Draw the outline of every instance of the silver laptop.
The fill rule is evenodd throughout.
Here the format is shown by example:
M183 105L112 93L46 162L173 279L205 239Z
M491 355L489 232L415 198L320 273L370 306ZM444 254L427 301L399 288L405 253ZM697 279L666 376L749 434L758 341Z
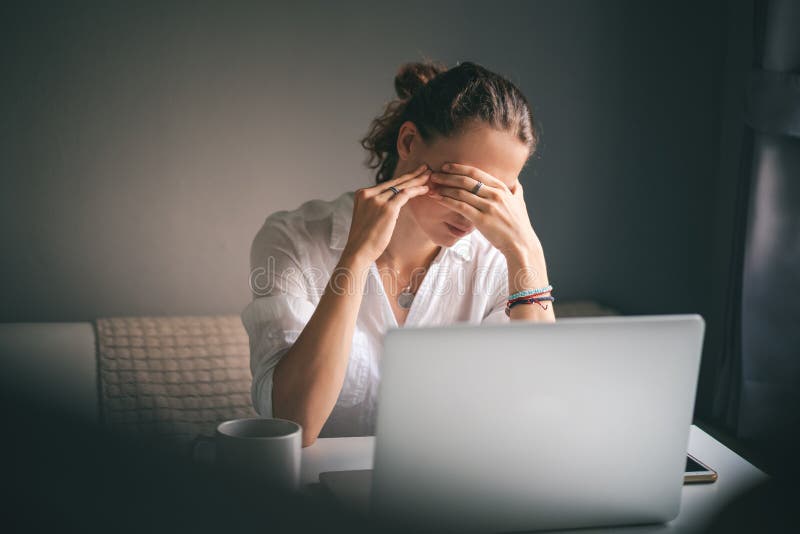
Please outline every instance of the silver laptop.
M322 473L320 481L338 496L351 502L368 496L370 513L377 517L418 527L444 530L494 532L668 522L678 515L705 323L699 315L646 316L560 319L554 324L516 322L502 325L398 328L387 331L384 341L373 472Z

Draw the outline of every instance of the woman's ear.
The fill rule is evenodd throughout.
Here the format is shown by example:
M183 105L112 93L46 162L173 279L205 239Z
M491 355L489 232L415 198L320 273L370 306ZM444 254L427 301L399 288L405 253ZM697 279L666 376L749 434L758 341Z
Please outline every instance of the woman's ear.
M414 123L410 121L405 121L400 127L397 140L397 152L400 160L406 160L410 158L413 144L418 137L419 133Z

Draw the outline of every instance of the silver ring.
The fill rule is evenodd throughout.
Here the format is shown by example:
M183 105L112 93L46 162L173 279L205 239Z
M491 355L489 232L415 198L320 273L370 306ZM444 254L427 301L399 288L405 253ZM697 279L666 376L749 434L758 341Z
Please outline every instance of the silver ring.
M483 184L482 182L478 181L471 191L473 195L474 194L477 195L479 191Z
M392 198L400 192L395 186L390 186L388 189L392 191L394 193L391 198Z

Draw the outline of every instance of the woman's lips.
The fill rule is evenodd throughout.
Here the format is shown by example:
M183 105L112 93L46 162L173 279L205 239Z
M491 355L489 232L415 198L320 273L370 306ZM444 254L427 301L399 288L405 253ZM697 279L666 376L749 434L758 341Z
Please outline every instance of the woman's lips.
M452 234L460 237L465 235L470 232L463 230L451 225L448 223L444 223L448 229Z

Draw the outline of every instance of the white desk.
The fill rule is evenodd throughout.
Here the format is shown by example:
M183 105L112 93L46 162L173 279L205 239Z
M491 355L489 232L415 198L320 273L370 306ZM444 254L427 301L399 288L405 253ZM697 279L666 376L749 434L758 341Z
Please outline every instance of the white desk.
M628 533L675 532L695 532L703 529L713 517L715 513L739 493L766 479L767 475L707 434L696 426L692 426L689 441L689 452L718 472L718 480L710 484L687 485L683 487L680 515L668 524L597 529L580 529L581 534L596 532L608 533L616 531ZM374 437L354 437L350 438L321 438L311 446L302 450L301 483L305 485L319 482L319 473L329 471L371 469L373 465Z

